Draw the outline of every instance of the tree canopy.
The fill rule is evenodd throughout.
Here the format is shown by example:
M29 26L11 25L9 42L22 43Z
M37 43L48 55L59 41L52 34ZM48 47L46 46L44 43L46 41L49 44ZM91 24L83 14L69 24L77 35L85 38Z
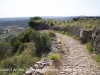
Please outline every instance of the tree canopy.
M40 17L31 17L30 20L42 20L42 18Z
M42 20L42 18L40 17L34 17L29 19L31 20L28 22L28 25L32 28L34 28L40 25Z

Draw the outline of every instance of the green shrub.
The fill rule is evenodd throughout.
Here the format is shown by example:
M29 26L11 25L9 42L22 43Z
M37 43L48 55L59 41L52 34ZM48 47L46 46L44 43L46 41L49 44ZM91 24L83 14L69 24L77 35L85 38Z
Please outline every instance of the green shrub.
M87 47L88 51L92 53L93 51L93 49L90 42L87 42L86 45L86 49Z
M13 68L18 69L19 68L24 69L28 68L34 64L41 59L33 55L33 48L32 50L28 50L24 51L21 55L15 56L5 59L1 61L0 62L0 68L10 68L15 69ZM23 72L19 72L18 75L22 75L23 73ZM6 72L5 71L6 75L10 75L8 74L10 73ZM13 75L13 72L11 72L11 75ZM17 75L17 72L15 72L15 75ZM1 72L0 74L2 74ZM25 73L26 72L24 72L24 73Z
M75 36L72 36L73 39L78 40L79 38L78 37L74 35Z
M60 56L57 54L50 54L48 58L52 60L59 61L60 61Z
M28 45L28 43L22 43L19 47L19 48L17 52L19 54L21 54L25 49Z
M41 24L41 20L30 20L28 23L28 25L32 28L39 26Z
M52 40L50 36L46 33L42 33L36 32L37 33L32 33L30 36L30 40L34 41L35 42L36 54L37 56L41 57L42 55L42 54L50 52L50 48L52 43Z
M65 32L65 35L72 36L68 33L70 32Z
M20 41L24 43L26 42L30 42L30 38L29 37L32 32L34 32L34 30L32 29L28 29L20 35Z
M96 57L96 61L99 62L100 62L100 55L97 55Z
M65 32L63 31L59 32L62 34L65 34Z
M11 58L6 58L8 59L2 60L0 65L2 65L2 68L13 68L11 69L16 68L16 63L13 62L15 61Z
M11 56L12 54L12 48L10 44L6 42L0 42L0 60L3 59L4 59Z
M50 37L55 37L56 35L54 31L50 31L49 34Z

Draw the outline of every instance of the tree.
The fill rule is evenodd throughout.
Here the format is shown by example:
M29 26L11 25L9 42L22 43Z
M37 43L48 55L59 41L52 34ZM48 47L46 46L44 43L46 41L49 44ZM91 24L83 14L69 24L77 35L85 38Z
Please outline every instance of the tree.
M78 18L73 18L73 21L78 21Z
M37 16L35 17L31 17L30 20L42 20L42 18Z
M19 40L16 40L13 45L14 45L14 49L13 53L15 54L18 50L22 44Z
M29 42L30 42L30 41L29 37L32 32L33 31L35 31L33 29L29 29L27 30L20 35L20 40L22 43Z
M41 21L39 20L30 20L28 23L28 25L32 28L34 28L40 25L41 23Z
M34 17L29 19L31 20L28 22L28 24L31 28L35 28L41 24L42 18L40 17Z
M0 59L3 59L8 57L12 55L12 48L10 44L6 42L0 42Z
M37 56L41 57L42 55L42 54L50 52L51 42L50 36L46 33L33 32L30 36L30 39L34 41L35 43L36 52Z
M13 36L10 40L10 44L13 46L14 46L14 42L19 38L17 36Z

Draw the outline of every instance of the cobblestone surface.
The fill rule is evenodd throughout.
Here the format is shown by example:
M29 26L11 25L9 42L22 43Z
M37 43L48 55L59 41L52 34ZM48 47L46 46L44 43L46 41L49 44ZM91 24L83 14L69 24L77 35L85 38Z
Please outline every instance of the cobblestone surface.
M98 69L98 65L97 64L87 52L85 49L86 49L84 45L80 44L80 42L75 40L72 38L71 37L60 34L56 34L59 36L57 37L63 37L63 39L64 39L66 43L65 46L66 48L65 55L62 56L62 61L63 59L61 67L59 72L61 72L58 74L63 75L100 75L100 70Z

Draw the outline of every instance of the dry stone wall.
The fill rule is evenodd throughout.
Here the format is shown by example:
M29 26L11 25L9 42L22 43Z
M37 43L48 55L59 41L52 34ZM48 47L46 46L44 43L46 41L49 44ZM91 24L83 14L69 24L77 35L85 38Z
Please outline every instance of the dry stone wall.
M72 35L74 35L78 37L81 43L86 43L86 42L91 40L92 38L92 30L88 30L88 29L81 27L83 26L78 25L76 26L69 26L62 28L64 27L61 27L57 28L59 27L56 28L55 26L54 30L57 30L58 32L58 30L67 32L71 34Z
M97 28L94 33L92 37L92 42L91 43L93 47L93 52L96 54L100 54L100 28Z
M84 27L78 26L67 26L69 27L65 27L63 30L68 32L72 35L76 35L78 38L80 35L80 30Z

